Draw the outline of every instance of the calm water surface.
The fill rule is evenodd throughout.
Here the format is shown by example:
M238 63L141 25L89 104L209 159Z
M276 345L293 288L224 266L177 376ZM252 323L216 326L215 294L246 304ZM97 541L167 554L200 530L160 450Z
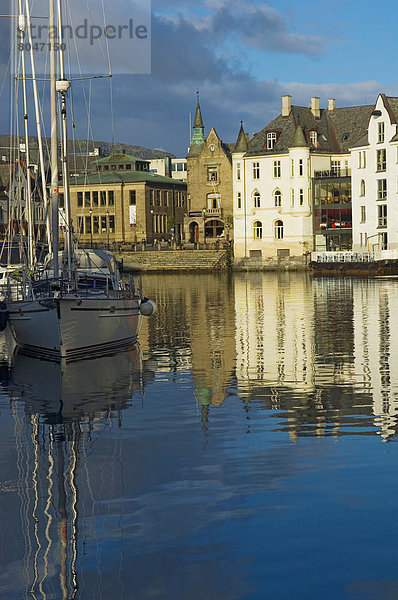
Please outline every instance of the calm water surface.
M398 279L313 279L301 274L254 274L234 275L145 275L142 282L147 295L157 300L159 315L144 322L139 347L117 355L63 366L13 353L9 337L3 334L0 341L0 597L8 600L43 599L205 600L266 599L392 600L398 597L398 569L397 565L398 511Z

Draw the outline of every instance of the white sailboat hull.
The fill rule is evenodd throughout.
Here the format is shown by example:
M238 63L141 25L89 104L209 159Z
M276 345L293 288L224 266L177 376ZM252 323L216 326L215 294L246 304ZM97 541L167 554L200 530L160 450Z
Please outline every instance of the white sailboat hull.
M9 317L8 321L17 345L37 355L54 359L76 359L125 347L136 342L141 324L140 301L138 297L127 298L113 297L104 298L67 296L68 297L52 298L39 300L10 302L8 306Z

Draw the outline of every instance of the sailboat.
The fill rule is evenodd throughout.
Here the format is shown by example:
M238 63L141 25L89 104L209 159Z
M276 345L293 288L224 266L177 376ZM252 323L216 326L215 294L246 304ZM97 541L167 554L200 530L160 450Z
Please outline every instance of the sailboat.
M53 0L49 0L49 32L57 31L58 40L50 39L50 74L51 146L50 154L51 170L51 187L50 192L52 253L44 268L38 270L34 262L34 251L30 249L31 260L21 276L17 293L14 285L12 294L6 295L6 305L0 305L0 315L6 316L17 345L34 354L57 360L73 360L123 348L137 341L142 315L149 316L156 311L156 303L143 297L131 278L121 278L115 258L109 252L96 250L86 251L76 251L70 209L69 177L67 159L67 116L66 99L70 84L65 75L64 65L61 14L57 15L58 28L54 28L55 18ZM59 245L57 97L59 97L61 125L61 155L66 217L65 248L61 253ZM30 29L30 18L27 11L27 29ZM20 14L19 23L23 23L24 17ZM32 245L34 236L28 236ZM60 1L57 5L60 14Z

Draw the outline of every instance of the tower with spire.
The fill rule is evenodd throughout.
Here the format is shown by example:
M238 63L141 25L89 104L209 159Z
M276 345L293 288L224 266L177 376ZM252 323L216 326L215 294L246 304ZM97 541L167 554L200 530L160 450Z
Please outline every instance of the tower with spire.
M193 125L193 132L187 157L187 168L188 194L190 206L188 215L184 220L184 227L186 238L191 242L197 243L220 244L220 239L230 239L232 235L232 162L231 152L236 144L224 144L212 126L208 135L204 135L204 126L199 99L199 91L197 93L195 119Z
M194 123L193 126L193 134L191 139L190 146L203 146L206 140L204 133L204 128L199 99L199 92L197 92L197 103Z

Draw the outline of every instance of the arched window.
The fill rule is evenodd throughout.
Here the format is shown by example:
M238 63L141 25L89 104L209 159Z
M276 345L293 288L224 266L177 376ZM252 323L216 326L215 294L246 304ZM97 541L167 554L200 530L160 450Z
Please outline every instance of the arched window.
M254 206L255 208L259 208L260 206L260 194L257 190L255 193L254 191L253 198Z
M253 235L254 239L262 239L262 223L259 221L255 221L253 224Z
M360 196L365 196L365 181L362 179L360 183Z
M316 131L310 131L310 141L313 146L317 146L317 144L318 136Z
M276 190L274 193L274 203L276 207L280 207L281 205L281 201L282 195L280 190Z
M274 224L274 236L276 240L280 240L283 239L283 223L281 220L277 220Z

